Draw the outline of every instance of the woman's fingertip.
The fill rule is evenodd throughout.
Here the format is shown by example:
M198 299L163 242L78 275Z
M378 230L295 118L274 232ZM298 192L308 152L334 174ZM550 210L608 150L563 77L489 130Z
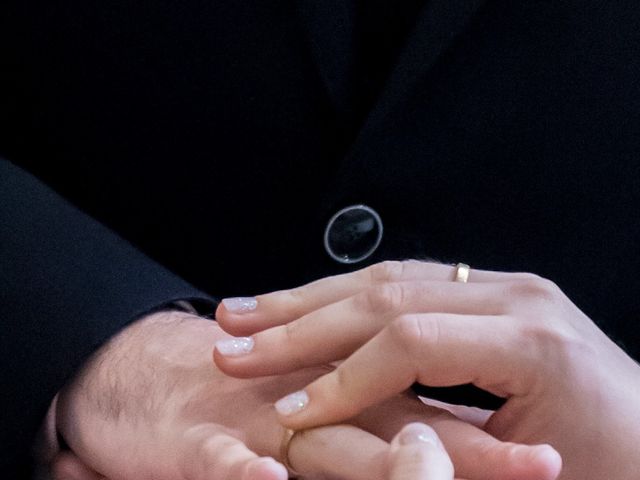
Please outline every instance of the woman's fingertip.
M305 409L309 403L309 395L303 390L287 395L276 402L274 405L277 412L281 415L287 417L295 414Z
M237 357L249 354L253 350L255 343L252 337L231 337L233 338L228 338L215 342L215 350L224 357Z
M234 297L232 298L227 298L223 299L221 303L228 312L236 314L242 314L254 311L257 309L258 303L256 297Z

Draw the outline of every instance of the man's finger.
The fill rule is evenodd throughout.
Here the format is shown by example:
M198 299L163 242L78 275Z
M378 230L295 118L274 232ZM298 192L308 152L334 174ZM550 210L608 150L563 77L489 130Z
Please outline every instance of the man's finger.
M513 350L522 347L514 321L506 317L454 315L448 314L404 315L393 322L341 364L337 369L313 382L305 390L284 398L275 404L284 425L296 429L337 422L352 417L368 407L405 390L416 381L429 386L448 386L472 383L498 396L507 397L526 393L532 366L516 360L522 355L525 359L527 353Z
M426 425L418 423L412 423L403 428L392 441L389 457L389 480L452 480L454 476L453 466L446 452L435 431Z
M287 373L301 368L329 363L333 361L344 359L375 335L393 319L407 313L438 312L481 315L499 315L504 311L505 282L497 283L461 284L453 282L415 281L386 284L365 290L353 296L320 308L286 325L268 329L253 336L253 347L250 352L224 349L228 343L233 344L234 340L221 341L214 357L218 366L226 373L235 376L257 376Z
M390 283L419 281L452 282L456 267L437 263L408 260L406 261L387 261L350 273L324 278L294 289L278 291L253 298L224 300L217 309L216 318L224 330L232 335L245 336L275 326L282 325L320 308L357 294L368 288ZM529 274L496 272L471 269L469 283L476 283L511 281L532 276Z
M338 478L346 480L386 480L386 460L389 450L389 444L378 437L351 425L334 425L304 430L295 434L291 441L288 454L290 465L303 477L313 478L317 475L322 475L322 478Z
M182 457L183 465L181 475L188 480L287 480L288 476L286 468L271 457L261 457L254 453L239 439L222 431L220 427L213 425L201 425L190 430L186 435L185 449Z
M435 430L446 447L451 459L456 467L456 474L462 477L477 480L555 480L559 475L562 463L559 454L551 447L547 445L536 445L532 446L500 441L477 427L445 414L430 422L431 427Z
M392 440L407 423L423 423L433 428L444 445L455 467L457 476L473 480L553 480L557 477L561 463L558 453L550 447L545 445L530 446L501 441L480 428L459 419L449 412L418 402L409 395L399 395L367 409L354 419L355 424L388 441Z

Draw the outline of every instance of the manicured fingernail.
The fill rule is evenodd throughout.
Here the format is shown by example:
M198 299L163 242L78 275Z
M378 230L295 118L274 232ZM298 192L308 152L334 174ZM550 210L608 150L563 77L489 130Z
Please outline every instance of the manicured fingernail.
M309 401L309 397L305 391L298 391L287 396L279 400L275 403L275 407L278 413L286 416L291 415L300 411L304 409L307 405Z
M232 298L228 298L221 300L226 310L233 313L244 313L248 312L253 311L257 308L257 299L254 297L236 297Z
M236 357L248 354L253 350L254 344L254 340L250 337L236 337L217 341L215 344L215 349L224 356L232 357Z
M438 446L438 438L436 433L432 429L420 424L411 424L404 429L399 438L400 445L405 445L421 443L429 443Z

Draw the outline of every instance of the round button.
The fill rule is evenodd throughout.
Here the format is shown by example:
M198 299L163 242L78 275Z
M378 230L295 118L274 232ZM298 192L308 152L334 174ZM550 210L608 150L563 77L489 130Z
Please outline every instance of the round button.
M370 207L363 205L354 205L345 208L336 213L329 221L325 230L324 243L326 251L333 259L341 263L352 264L365 260L379 247L383 234L383 225L379 214Z

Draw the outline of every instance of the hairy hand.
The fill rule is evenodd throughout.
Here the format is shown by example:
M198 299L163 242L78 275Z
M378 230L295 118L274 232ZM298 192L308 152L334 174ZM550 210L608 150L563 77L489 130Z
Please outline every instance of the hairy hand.
M59 455L53 463L56 473L62 477L91 480L105 477L114 480L179 480L285 480L288 473L281 463L280 452L284 429L278 422L273 405L277 399L326 373L327 367L317 367L282 376L243 380L225 376L211 365L211 348L214 342L228 337L214 322L183 313L167 312L153 315L130 326L99 350L74 380L60 393L57 408L57 425L72 451ZM391 440L406 423L421 422L445 425L456 421L450 414L426 407L407 395L399 395L374 408L365 410L347 425L335 425L311 429L294 436L289 451L290 464L306 478L387 479L391 463ZM460 423L454 428L470 430L478 443L489 449L498 442L470 425ZM497 455L510 453L506 447L494 449Z

